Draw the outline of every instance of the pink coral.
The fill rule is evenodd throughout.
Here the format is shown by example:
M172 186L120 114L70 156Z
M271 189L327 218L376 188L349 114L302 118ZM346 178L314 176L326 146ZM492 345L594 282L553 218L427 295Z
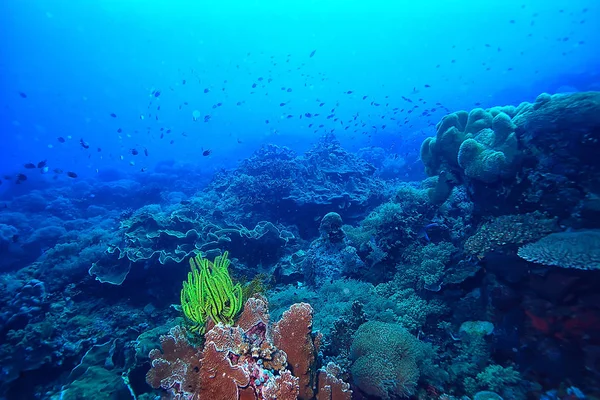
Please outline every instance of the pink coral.
M173 399L250 400L280 400L309 399L314 397L317 384L315 362L316 347L312 332L312 307L304 303L293 305L277 324L270 326L267 301L258 295L248 300L236 326L217 324L206 333L203 351L197 348L187 341L185 328L177 327L172 329L169 334L161 337L163 352L151 350L152 369L147 373L147 381L152 387L165 389ZM323 396L318 395L318 399L345 400L350 392L347 384L337 378L335 373L324 372L318 386L323 388Z
M326 367L319 370L318 379L318 385L317 400L351 400L353 392L350 389L350 385L338 377L341 373L341 368L337 365L331 362Z
M314 396L315 388L315 356L316 350L311 333L312 333L312 323L313 309L308 303L299 303L291 306L283 315L281 320L273 326L272 331L273 342L276 347L284 351L287 355L289 366L293 374L299 378L300 382L300 394L298 398L308 400Z

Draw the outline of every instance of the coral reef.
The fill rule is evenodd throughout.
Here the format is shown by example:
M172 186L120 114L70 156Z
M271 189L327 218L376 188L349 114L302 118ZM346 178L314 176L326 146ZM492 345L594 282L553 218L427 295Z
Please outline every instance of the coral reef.
M172 328L169 334L161 337L162 354L159 350L151 350L152 369L148 373L146 379L152 387L166 390L176 397L192 398L209 397L216 400L247 399L312 399L319 387L325 392L319 398L331 398L332 392L350 394L349 386L326 370L320 375L322 379L317 387L316 354L318 350L319 336L312 336L312 307L304 303L293 305L276 324L270 324L266 300L260 296L248 299L235 327L219 323L206 333L205 342L202 349L193 346L186 337L186 331L179 326ZM330 371L335 370L335 366L327 366Z
M80 398L93 396L147 399L155 397L246 399L347 399L354 398L485 399L565 399L599 396L600 350L599 265L600 177L600 93L541 94L533 103L456 112L439 121L436 136L423 142L422 157L429 177L420 182L402 182L418 173L410 157L384 147L363 148L356 155L345 149L329 134L303 155L275 145L264 146L233 170L204 173L192 166L163 163L134 181L118 171L101 171L98 177L38 186L4 198L0 216L0 361L2 367L0 398ZM186 260L194 259L191 275Z

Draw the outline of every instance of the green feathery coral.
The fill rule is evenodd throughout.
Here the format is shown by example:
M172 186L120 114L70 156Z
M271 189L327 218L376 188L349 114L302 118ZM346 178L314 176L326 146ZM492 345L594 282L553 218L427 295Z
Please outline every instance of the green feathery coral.
M183 281L183 287L181 291L181 305L185 316L192 325L191 331L203 334L208 317L216 323L232 324L234 318L242 308L242 289L240 284L234 285L227 270L230 263L227 251L221 256L217 256L213 263L199 255L189 259L191 270L188 274L187 282Z

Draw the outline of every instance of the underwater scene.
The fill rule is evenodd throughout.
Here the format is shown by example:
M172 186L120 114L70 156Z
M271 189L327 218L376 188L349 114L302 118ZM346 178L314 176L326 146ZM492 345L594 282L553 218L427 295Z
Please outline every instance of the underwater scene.
M179 0L3 0L0 5L0 133L0 400L159 400L361 400L384 399L455 400L600 400L600 3L596 0L420 0L187 1Z

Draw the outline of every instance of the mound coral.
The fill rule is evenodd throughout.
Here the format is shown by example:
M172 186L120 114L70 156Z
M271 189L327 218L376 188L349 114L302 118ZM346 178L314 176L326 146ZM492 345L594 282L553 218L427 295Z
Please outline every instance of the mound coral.
M145 378L154 389L163 388L174 398L224 400L246 399L263 400L276 400L311 399L316 394L317 399L332 399L349 400L352 393L347 385L335 376L335 368L329 366L317 374L315 356L320 344L320 335L312 336L312 319L313 311L310 305L303 303L293 305L277 324L270 324L267 301L259 295L248 299L235 327L219 323L206 333L204 348L197 348L188 341L186 329L178 326L171 329L168 335L161 336L162 352L156 348L150 352L152 367Z
M374 321L370 321L360 326L355 335L351 348L351 358L354 362L351 368L352 377L354 382L362 391L371 396L384 399L396 397L409 397L414 393L420 374L418 363L420 348L419 340L398 324L393 324Z
M513 175L519 162L519 143L515 132L516 126L511 119L515 114L514 108L505 107L485 110L480 108L474 109L469 113L461 111L447 115L436 127L437 132L436 137L429 137L422 143L421 152L421 157L426 167L426 172L430 175L437 175L445 170L457 172L464 177L487 183L491 183Z

